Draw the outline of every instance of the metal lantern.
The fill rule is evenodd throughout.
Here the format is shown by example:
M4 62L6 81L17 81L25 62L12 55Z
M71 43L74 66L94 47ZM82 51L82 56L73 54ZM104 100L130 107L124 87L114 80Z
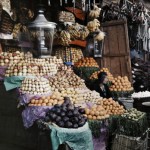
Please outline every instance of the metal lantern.
M97 32L93 32L92 34L91 32L87 38L87 42L86 49L84 52L84 56L87 57L102 57L103 42L103 40L101 41L95 40L95 36L99 33Z
M48 22L45 17L44 15L44 11L43 7L40 7L38 11L38 14L35 20L29 24L28 29L29 27L29 31L33 45L33 56L39 58L45 58L50 56L52 52L52 48L54 35L56 27L56 23L52 22Z

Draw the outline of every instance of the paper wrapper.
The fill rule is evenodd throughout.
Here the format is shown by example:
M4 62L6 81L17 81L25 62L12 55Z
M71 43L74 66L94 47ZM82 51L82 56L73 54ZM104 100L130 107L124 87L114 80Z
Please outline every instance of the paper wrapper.
M101 134L99 138L97 138L93 137L93 140L94 150L106 150L106 145L107 143L106 142L108 138L108 131L106 127L102 127L100 130L100 134Z
M20 91L19 102L19 106L28 104L29 102L30 104L31 99L39 99L41 97L46 96L50 96L51 94L51 92L46 94L40 95L24 94L23 95Z
M48 106L38 106L40 107L36 106L29 106L31 107L27 107L22 113L22 115L23 123L25 128L28 128L32 126L36 120L40 119L45 118L46 114L52 107Z

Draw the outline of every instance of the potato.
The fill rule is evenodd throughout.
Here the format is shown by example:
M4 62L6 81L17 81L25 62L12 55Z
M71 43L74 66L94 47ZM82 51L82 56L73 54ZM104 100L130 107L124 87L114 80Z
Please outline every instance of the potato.
M46 106L46 103L42 103L42 106Z
M98 118L95 116L93 116L92 119L95 120Z
M89 117L87 118L92 119L92 116L90 115L87 116Z

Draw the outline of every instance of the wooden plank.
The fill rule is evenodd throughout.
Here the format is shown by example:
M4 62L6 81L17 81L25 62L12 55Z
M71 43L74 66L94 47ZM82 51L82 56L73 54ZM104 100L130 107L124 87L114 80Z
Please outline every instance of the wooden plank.
M109 54L111 55L107 54L108 55L103 54L103 57L119 57L128 56L130 55L126 53L124 54Z
M106 27L119 25L126 24L128 22L125 20L117 20L119 21L115 20L117 21L112 21L106 22L101 24L102 27Z
M102 61L101 64L102 67L107 67L114 76L115 77L120 76L118 75L123 76L128 76L129 79L131 79L130 72L131 72L129 62L127 58L129 57L125 57L123 56L121 57L105 57L100 61Z
M128 55L128 51L125 40L126 40L126 38L124 26L120 25L118 25L117 28L117 34L116 32L118 41L118 48L121 56L122 55L124 54L125 56L125 54Z
M108 33L109 45L110 53L108 54L112 55L116 55L119 54L118 40L117 35L117 26L113 26L115 27L109 27Z
M128 76L129 77L128 71L127 68L128 67L126 61L125 57L121 57L120 59L121 71L121 75L124 76Z
M87 42L86 41L78 40L73 40L75 41L71 41L70 44L70 45L74 45L84 47L85 49Z
M107 27L105 28L104 26L103 31L107 34L104 40L104 44L103 47L104 45L103 50L103 55L109 55L110 54L109 43L109 38L107 37L110 35L106 32L108 32L108 28Z

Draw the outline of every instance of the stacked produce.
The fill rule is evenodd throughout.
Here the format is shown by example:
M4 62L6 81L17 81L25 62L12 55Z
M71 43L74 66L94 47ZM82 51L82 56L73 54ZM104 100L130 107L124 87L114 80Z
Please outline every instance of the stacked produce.
M29 102L28 106L54 106L56 104L61 104L65 101L62 99L64 99L59 92L55 92L50 96L44 96L37 99L34 99L36 98L31 99L30 104Z
M101 100L101 98L99 94L100 93L95 92L97 91L92 91L86 88L82 89L81 87L81 89L71 88L65 88L67 89L60 90L60 92L62 95L62 96L66 97L64 96L69 96L71 101L77 106L83 106L84 108L85 104L87 104L89 102L95 104L100 100Z
M99 67L96 61L91 57L86 57L79 60L79 61L75 63L75 67L95 67L99 68Z
M99 93L95 91L88 90L88 91L83 94L83 98L85 101L86 102L91 102L95 104L96 103L100 100L103 98L101 98Z
M124 114L123 113L119 119L119 123L118 121L119 126L118 127L118 131L119 133L127 136L138 137L142 137L144 132L145 133L146 133L148 129L148 122L146 113L138 111L136 110L138 109L133 108L132 109L126 110Z
M48 61L48 63L53 63L57 65L57 67L60 67L63 63L63 59L62 61L61 57L59 57L57 58L56 56L52 56L48 58L45 58L46 61Z
M59 58L63 58L61 59L65 62L71 62L75 63L76 62L83 57L83 54L81 48L75 47L67 47L64 49L61 47L57 47L59 48L55 48L55 53L53 54Z
M28 51L28 52L24 54L25 59L33 58L33 54L32 53Z
M22 81L21 90L22 93L27 94L40 95L47 94L51 92L51 88L49 84L49 81L46 79L41 77L38 77L34 78L26 78Z
M85 111L86 115L89 120L98 120L105 119L109 117L109 113L108 115L107 112L101 105L96 105L94 106L89 109L86 108Z
M7 70L5 75L6 77L13 76L46 76L46 75L48 76L53 75L57 73L57 68L56 64L52 63L49 63L49 62L42 59L38 59L28 58L30 59L26 59L21 61L16 64L12 65L9 65L8 69Z
M0 55L0 66L8 66L10 63L10 65L18 63L18 62L24 58L24 54L21 52L18 51L14 52L10 53L12 52L1 52Z
M145 113L142 112L137 110L138 109L133 108L132 109L126 110L127 111L123 114L121 116L128 119L135 121L139 120Z
M55 75L57 72L57 68L56 64L52 63L44 63L40 65L39 66L39 75L42 76L48 76Z
M99 70L99 67L96 61L91 57L86 57L79 60L79 61L75 63L74 68L74 72L79 76L86 81L89 80L90 77L94 72Z
M74 88L65 88L61 90L60 91L61 95L64 97L68 96L73 104L78 104L78 100L80 104L86 103L85 102L83 98L80 93L82 93L80 91Z
M125 110L124 110L123 106L119 105L119 103L115 101L111 98L107 99L104 99L98 102L98 104L102 105L102 106L107 112L107 114L112 115L118 115L123 114Z
M87 119L84 115L85 114L85 110L79 107L76 107L73 105L68 97L65 97L64 99L64 103L62 105L58 105L58 104L53 107L47 114L46 118L45 119L46 122L52 122L59 126L59 127L68 128L76 128L81 127L86 123Z
M56 42L56 45L69 46L69 44L71 41L71 36L69 32L65 30L61 30L63 31L59 31L55 34L55 38L54 45Z
M85 85L84 80L83 80L76 75L74 73L72 70L68 70L64 71L61 71L57 73L54 77L50 77L49 80L49 81L52 91L59 92L60 92L63 97L68 96L69 96L71 101L76 105L82 105L88 102L97 103L97 102L100 98L100 94L95 91L92 91L88 89Z
M128 91L132 91L133 89L133 87L131 85L130 81L129 81L127 76L123 76L125 77L118 76L118 77L113 79L112 82L112 86L110 88L111 91L116 91L114 92L121 91L125 92Z
M51 57L43 59L35 58L30 57L30 58L23 60L27 63L35 63L41 65L45 64L43 63L54 64L58 66L63 64L63 62L61 58L56 58L55 56L51 56Z
M132 96L132 98L145 98L150 97L150 92L149 91L145 91L143 92L133 93Z
M61 71L57 73L54 77L50 77L49 80L50 85L52 88L52 90L58 89L69 88L73 87L76 88L80 88L85 87L84 80L80 79L77 75L76 76L72 70L70 72L70 70L68 71Z
M98 74L101 72L106 72L108 77L109 81L111 81L115 78L113 76L108 69L109 68L103 68L99 71L97 71L93 73L90 77L91 81L92 80L98 79Z
M39 75L39 69L37 65L38 64L33 64L33 63L31 64L27 62L23 61L22 61L18 62L19 63L13 65L9 65L8 70L7 68L6 72L5 76L7 77L14 76L26 76Z

